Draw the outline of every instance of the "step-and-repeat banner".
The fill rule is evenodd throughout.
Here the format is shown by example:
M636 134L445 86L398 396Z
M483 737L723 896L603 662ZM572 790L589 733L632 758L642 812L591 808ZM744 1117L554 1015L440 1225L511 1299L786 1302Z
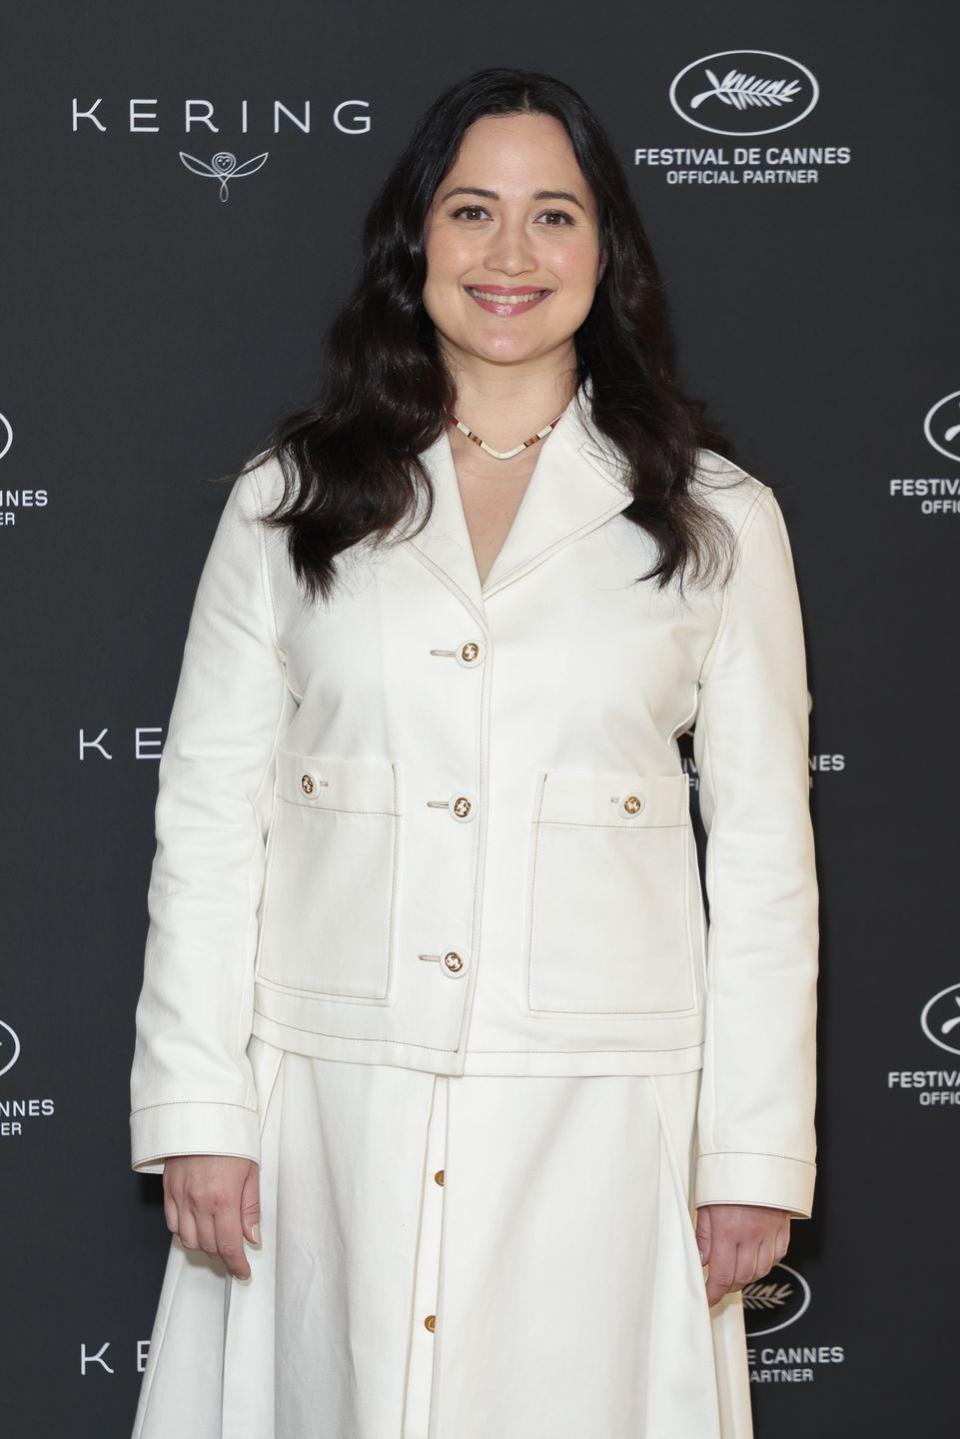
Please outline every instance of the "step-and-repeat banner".
M55 8L8 0L1 18L0 157L3 319L0 335L0 532L4 696L0 1129L1 1427L16 1437L127 1439L169 1244L158 1178L129 1170L128 1080L143 955L157 770L196 582L226 491L210 481L254 453L273 422L316 390L322 331L353 283L362 215L417 115L452 80L491 63L542 69L569 81L594 107L615 141L670 289L684 387L712 401L744 467L775 486L790 531L807 626L811 703L810 782L821 878L820 1165L813 1220L796 1223L786 1260L745 1293L757 1439L914 1432L937 1439L957 1432L954 1332L959 1267L951 1206L960 1178L960 971L955 910L958 749L948 738L957 703L957 539L960 522L960 359L958 355L958 15L953 3L638 4L562 10L544 0L466 10L383 3L98 3Z

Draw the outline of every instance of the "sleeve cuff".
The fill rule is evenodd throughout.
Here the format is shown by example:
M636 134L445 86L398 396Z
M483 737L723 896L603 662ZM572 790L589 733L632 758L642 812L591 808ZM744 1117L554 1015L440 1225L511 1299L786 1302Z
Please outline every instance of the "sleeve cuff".
M699 1155L696 1166L694 1199L696 1207L724 1203L754 1204L785 1209L795 1218L811 1218L817 1166L812 1163L784 1156L755 1153L716 1152Z
M164 1158L188 1153L234 1155L260 1162L259 1115L257 1110L238 1105L201 1101L155 1104L130 1112L131 1145L131 1166L136 1172L162 1174Z

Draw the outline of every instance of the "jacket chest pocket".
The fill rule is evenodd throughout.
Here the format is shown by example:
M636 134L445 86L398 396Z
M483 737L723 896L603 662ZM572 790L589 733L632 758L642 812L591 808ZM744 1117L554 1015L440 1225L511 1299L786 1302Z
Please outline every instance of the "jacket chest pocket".
M540 771L537 780L528 872L525 952L529 1010L553 1014L675 1015L693 1010L696 1002L692 864L696 863L689 809L689 789L686 775L645 777L613 772Z
M281 749L277 753L275 808L269 839L256 968L256 978L305 993L348 999L385 1000L389 995L395 943L399 856L400 783L397 763L386 760L356 760L304 755Z

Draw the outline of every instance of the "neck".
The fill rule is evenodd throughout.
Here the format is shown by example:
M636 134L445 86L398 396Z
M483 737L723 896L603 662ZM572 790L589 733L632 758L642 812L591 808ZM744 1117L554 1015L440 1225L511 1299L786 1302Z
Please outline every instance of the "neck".
M536 371L520 371L517 367L505 365L486 366L481 369L462 367L452 371L456 387L455 415L493 447L500 450L510 449L555 419L574 396L577 386L576 364L567 358L562 365L544 366ZM469 447L473 442L466 439L451 425L451 435Z

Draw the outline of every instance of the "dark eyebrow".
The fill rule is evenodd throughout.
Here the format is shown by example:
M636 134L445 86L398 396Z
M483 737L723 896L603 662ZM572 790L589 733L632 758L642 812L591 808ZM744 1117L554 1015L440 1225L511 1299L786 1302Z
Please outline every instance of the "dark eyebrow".
M500 199L498 193L494 191L477 187L459 186L447 191L440 199L439 203L444 203L451 197L458 194L464 194L475 195L496 200ZM532 198L536 200L561 200L573 203L586 213L585 207L576 196L568 192L543 190L535 191Z

